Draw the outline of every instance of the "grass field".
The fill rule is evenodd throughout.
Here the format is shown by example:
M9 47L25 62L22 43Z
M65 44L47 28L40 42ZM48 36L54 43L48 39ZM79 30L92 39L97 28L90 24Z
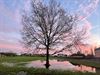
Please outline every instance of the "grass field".
M52 70L40 69L36 68L38 69L34 68L30 68L16 67L18 66L14 67L5 67L1 65L0 66L0 75L15 75L19 73L20 72L24 72L28 74L26 75L99 75L97 74L91 73L85 72L87 73L77 72L66 71Z
M100 75L100 72L95 73L91 73L85 72L86 73L78 72L65 71L57 70L49 70L41 68L28 68L15 66L11 67L5 66L1 64L0 65L0 75L18 75L19 72L25 72L26 74L27 75ZM16 56L14 57L0 57L0 63L5 62L9 62L16 63L25 62L37 60L45 60L45 57L35 56L34 57L28 56ZM100 66L100 64L99 63L95 61L83 60L79 59L81 60L75 59L71 59L59 58L55 58L57 59L68 60L74 63L80 64L79 63L92 66L97 66L95 67ZM53 59L53 57L49 58L52 59ZM19 64L22 65L23 65L23 63Z
M95 60L87 59L77 59L67 58L59 57L58 59L58 57L55 59L67 60L74 64L80 64L88 66L95 67L100 69L100 59L99 61Z
M99 69L100 69L100 61L92 61L88 59L82 59L84 60L78 59L67 59L71 62L77 64L82 64L88 66L95 67Z
M17 56L11 57L13 56L9 56L5 57L0 57L0 62L24 62L37 60L45 60L45 57L43 57L37 56L39 57L35 56L34 57L30 56Z

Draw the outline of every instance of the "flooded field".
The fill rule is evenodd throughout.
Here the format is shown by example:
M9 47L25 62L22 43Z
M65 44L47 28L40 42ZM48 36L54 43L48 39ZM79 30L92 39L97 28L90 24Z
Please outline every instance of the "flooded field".
M49 69L63 70L77 71L86 72L91 72L96 73L96 68L90 66L80 65L82 64L79 65L73 64L68 61L64 61L58 60L52 59L54 60L50 60L50 65ZM7 66L11 67L14 66L15 66L19 64L20 64L20 66L24 67L28 67L28 68L32 67L37 68L45 68L45 61L41 60L36 60L34 61L27 62L15 63L9 63L5 62L1 64Z

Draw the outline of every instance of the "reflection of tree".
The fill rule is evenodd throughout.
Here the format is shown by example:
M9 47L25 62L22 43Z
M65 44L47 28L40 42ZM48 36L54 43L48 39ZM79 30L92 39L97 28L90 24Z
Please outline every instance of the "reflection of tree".
M76 68L76 70L84 72L97 72L95 71L96 69L95 68L83 65L78 65Z

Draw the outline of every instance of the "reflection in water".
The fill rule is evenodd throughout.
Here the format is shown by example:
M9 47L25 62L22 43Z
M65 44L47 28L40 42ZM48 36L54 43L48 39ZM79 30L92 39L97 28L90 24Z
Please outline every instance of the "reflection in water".
M46 63L44 61L36 60L37 61L28 62L30 63L26 64L26 67L34 67L41 68L45 68L44 64Z
M75 68L76 71L87 72L87 71L90 72L94 72L95 74L96 70L96 69L92 67L81 65L77 65Z
M74 65L72 64L68 61L60 61L54 60L50 60L50 65L49 69L54 69L67 70L75 71L88 72L96 72L96 69L95 68L82 65ZM34 67L41 68L45 68L44 63L45 65L45 61L35 60L37 61L28 62L30 63L26 64L26 67Z
M5 62L3 63L2 64L2 65L12 67L16 64L12 63L9 63Z

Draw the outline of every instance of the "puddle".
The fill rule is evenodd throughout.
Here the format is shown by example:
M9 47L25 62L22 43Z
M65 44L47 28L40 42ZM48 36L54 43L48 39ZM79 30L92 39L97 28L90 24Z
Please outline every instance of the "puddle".
M68 61L62 61L54 60L50 60L50 65L49 69L53 69L64 70L79 71L84 72L91 72L95 73L96 72L96 68L90 67L91 66L79 65L74 65L72 64ZM37 60L36 61L32 61L25 65L27 67L41 68L45 68L44 63L45 65L45 61Z
M49 69L54 69L61 70L65 70L76 71L87 72L91 72L95 73L96 72L96 68L90 67L91 66L79 65L73 64L68 61L64 61L54 60L50 60L50 65ZM16 66L16 65L20 67L21 66L22 67L26 67L31 68L29 67L40 68L45 68L45 65L44 65L46 61L41 60L37 60L35 61L27 62L13 63L8 63L6 62L2 63L2 65L11 67Z
M75 68L76 71L87 72L91 72L95 73L96 72L96 68L91 67L82 65L77 65Z
M4 62L3 64L2 62L2 65L12 67L16 65L13 63Z

